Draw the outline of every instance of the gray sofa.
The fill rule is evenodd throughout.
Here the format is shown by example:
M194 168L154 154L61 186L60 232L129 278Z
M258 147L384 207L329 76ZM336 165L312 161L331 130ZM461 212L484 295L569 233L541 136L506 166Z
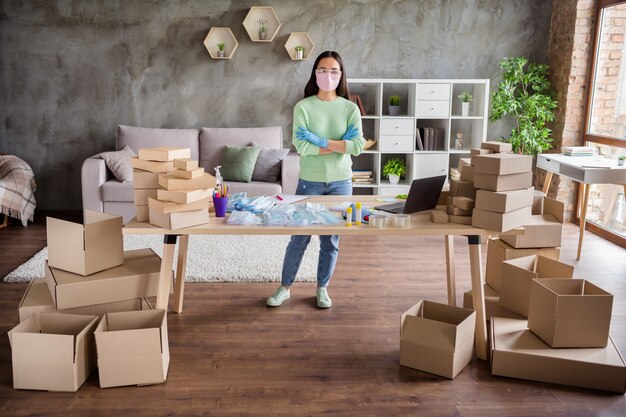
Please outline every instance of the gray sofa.
M163 146L187 147L191 149L191 158L199 161L199 165L208 173L215 174L214 168L221 164L223 146L248 146L252 141L267 148L283 148L281 127L239 128L166 129L133 127L120 125L118 129L116 151L128 145L136 154L140 148ZM125 224L136 215L132 182L121 182L115 179L106 167L104 160L95 155L85 160L82 166L81 176L83 208L123 216ZM295 153L290 153L282 160L280 180L276 183L254 181L246 183L224 181L229 185L231 194L244 191L250 196L259 195L269 195L279 193L294 194L299 176L299 156Z

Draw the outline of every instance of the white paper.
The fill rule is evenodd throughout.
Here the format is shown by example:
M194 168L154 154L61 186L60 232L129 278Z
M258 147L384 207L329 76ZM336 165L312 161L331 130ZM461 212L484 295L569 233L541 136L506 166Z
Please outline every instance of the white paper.
M276 201L276 205L282 205L289 204L308 199L310 197L308 196L297 195L289 194L278 194L274 196L274 197Z

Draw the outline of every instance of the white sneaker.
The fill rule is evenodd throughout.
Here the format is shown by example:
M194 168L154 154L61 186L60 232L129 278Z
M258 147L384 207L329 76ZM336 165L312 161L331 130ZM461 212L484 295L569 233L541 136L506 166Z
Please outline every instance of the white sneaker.
M271 297L269 297L266 301L267 306L276 307L281 305L282 303L290 298L290 291L284 287L280 286Z
M328 294L327 289L324 287L318 287L316 292L317 302L317 306L324 309L326 308L330 308L332 305L332 301Z

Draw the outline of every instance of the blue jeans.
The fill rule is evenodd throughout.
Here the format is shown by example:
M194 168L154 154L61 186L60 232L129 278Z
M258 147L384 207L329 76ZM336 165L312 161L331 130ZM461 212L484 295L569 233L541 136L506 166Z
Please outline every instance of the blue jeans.
M317 287L324 287L328 286L330 280L336 264L339 248L339 235L326 236L320 236L320 248L317 272ZM311 239L311 236L293 235L287 247L283 264L281 283L284 287L292 285L302 261L304 253ZM352 183L350 179L342 181L328 183L318 182L313 182L299 179L296 194L299 195L352 195Z

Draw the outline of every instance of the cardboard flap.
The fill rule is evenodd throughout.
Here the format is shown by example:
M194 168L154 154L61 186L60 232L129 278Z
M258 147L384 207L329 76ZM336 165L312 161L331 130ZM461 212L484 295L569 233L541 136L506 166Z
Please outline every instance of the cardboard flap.
M444 351L453 351L455 347L456 331L456 326L450 324L428 319L422 317L406 316L403 327L402 334L402 340L421 345L428 346Z
M75 353L74 362L77 363L77 357L85 357L89 356L90 349L93 349L93 340L94 336L93 333L98 323L98 317L93 315L93 319L89 323L76 337L76 349Z
M165 309L157 309L155 310L148 310L128 312L111 313L107 314L107 331L117 331L152 328L160 328L166 319Z
M20 323L8 332L9 341L12 348L12 343L13 335L19 333L36 333L38 334L40 330L39 323L38 319L36 314L33 314L25 320Z
M536 255L527 256L508 260L502 262L502 268L506 264L515 268L522 269L532 273L535 275L536 256Z
M82 332L93 322L97 320L97 316L87 315L82 315L58 313L38 313L41 332L49 334L62 334L76 336Z
M563 223L564 219L564 203L558 201L554 199L548 197L544 197L543 202L544 207L543 212L544 215L551 215L555 217L559 221L557 222Z
M574 273L574 266L557 261L546 257L541 255L537 255L536 271L539 278L572 278Z
M121 216L114 215L96 211L90 210L84 210L83 214L85 226L88 225L109 220L119 220L121 225L122 220Z
M423 318L432 320L457 326L471 315L474 311L466 309L458 307L453 307L446 304L435 303L428 301L424 301L422 313Z
M84 229L83 225L76 223L50 217L46 217L47 223L46 227L47 233L47 239L48 245L61 244L65 245L74 250L84 250Z
M405 313L401 314L400 333L400 337L402 337L403 333L404 324L408 316L418 316L420 313L422 306L422 301L420 301L415 305L413 306L408 310Z
M106 242L110 240L122 240L122 234L123 220L121 216L113 216L86 210L85 213L85 239L95 245L99 242Z
M96 340L98 351L98 356L102 358L109 358L135 356L138 357L145 355L162 353L161 340L161 328L147 328L145 329L122 330L116 331L99 331L95 333Z
M55 362L67 364L74 362L74 336L70 335L37 333L17 333L13 335L12 348L14 352L19 352L20 356L29 358L29 361L43 361L47 363L55 363Z

